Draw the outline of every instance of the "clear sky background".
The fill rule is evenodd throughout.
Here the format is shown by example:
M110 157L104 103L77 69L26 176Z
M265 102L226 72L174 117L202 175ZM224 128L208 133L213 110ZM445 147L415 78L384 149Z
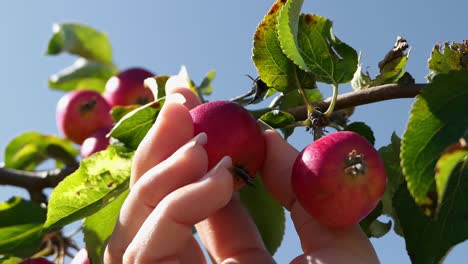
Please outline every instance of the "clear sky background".
M0 162L4 157L3 149L13 137L27 131L37 131L50 134L58 134L55 119L56 103L63 93L49 89L47 85L48 76L73 63L75 59L67 55L48 57L43 55L52 32L52 24L58 22L81 22L108 33L113 49L114 60L120 70L137 65L161 74L176 74L182 64L186 65L192 78L198 84L208 70L215 69L217 74L214 84L215 92L208 100L229 99L250 89L251 82L244 74L257 75L251 59L252 37L257 25L274 1L270 0L206 1L183 1L179 0L163 1L94 1L90 0L74 1L34 1L16 0L0 2L0 121ZM327 0L305 1L302 12L319 14L334 21L334 33L362 54L362 64L374 76L378 70L377 64L393 45L398 34L407 39L412 48L407 69L418 82L424 82L427 74L427 60L436 41L460 41L467 38L466 11L468 7L468 1L462 0L391 1L375 0L347 1ZM377 148L388 144L393 131L402 136L413 100L401 99L358 108L350 121L364 121L374 129ZM371 239L382 263L409 263L403 239L392 232L382 239ZM288 218L286 234L282 245L274 256L278 263L287 263L301 252L299 241ZM464 263L468 257L468 246L466 242L449 253L445 263ZM311 142L311 135L299 130L289 140L297 149L301 149ZM15 188L0 186L0 202L14 195L28 196L26 192ZM331 87L323 86L322 90L325 96L330 95ZM350 91L349 87L343 86L342 92Z

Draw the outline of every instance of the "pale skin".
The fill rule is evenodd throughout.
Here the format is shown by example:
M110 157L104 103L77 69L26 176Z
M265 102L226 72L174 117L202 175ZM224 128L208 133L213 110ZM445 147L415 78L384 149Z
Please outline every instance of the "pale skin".
M195 226L203 245L208 250L212 263L276 263L266 249L257 229L249 215L239 200L237 192L233 191L233 177L229 170L232 165L231 157L225 157L211 170L207 169L208 160L203 145L209 138L204 134L194 135L189 110L200 103L198 97L186 88L176 88L166 92L168 98L154 125L138 148L133 162L130 187L131 191L121 210L117 224L107 246L104 259L106 264L123 263L207 263L199 244L192 235L192 226ZM276 131L268 130L264 132L267 147L266 159L261 172L261 176L265 186L269 191L290 213L304 253L291 260L291 263L380 263L369 240L358 226L345 229L331 229L321 225L308 215L296 200L290 184L290 174L293 163L298 154L297 150L288 144Z

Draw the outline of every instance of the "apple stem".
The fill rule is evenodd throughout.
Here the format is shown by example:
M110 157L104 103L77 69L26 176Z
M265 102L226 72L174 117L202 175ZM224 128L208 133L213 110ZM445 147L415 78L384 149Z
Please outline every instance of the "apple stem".
M245 182L248 186L254 187L254 185L252 182L254 178L250 175L248 173L244 168L237 166L233 166L233 175L238 178L239 178Z
M333 112L333 110L334 110L338 95L338 84L334 83L332 84L333 88L333 93L331 102L328 108L324 113L324 116L327 118L329 118Z
M345 172L348 175L353 176L364 175L366 172L367 168L366 163L364 157L364 155L359 153L355 150L352 150L347 156Z

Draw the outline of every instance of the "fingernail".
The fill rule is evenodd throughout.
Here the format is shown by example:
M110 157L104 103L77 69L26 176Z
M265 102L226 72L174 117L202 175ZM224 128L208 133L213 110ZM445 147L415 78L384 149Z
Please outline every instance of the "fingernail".
M166 96L165 102L172 102L176 103L183 104L187 101L186 100L184 96L178 93L173 93L175 94L170 94Z
M202 145L206 144L207 140L207 136L206 133L202 132L201 133L197 135L190 140L177 150L174 154L175 156L180 155L190 148L198 144L198 145Z
M197 143L195 144L203 145L207 143L207 134L204 132L202 132L200 133L190 140L189 143L190 141L194 141Z
M224 156L208 173L200 180L202 181L209 178L214 175L215 175L218 170L223 168L228 169L230 169L232 166L232 160L230 156Z

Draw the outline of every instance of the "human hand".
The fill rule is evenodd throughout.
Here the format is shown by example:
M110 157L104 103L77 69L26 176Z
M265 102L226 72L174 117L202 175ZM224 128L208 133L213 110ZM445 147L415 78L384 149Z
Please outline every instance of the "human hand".
M232 188L234 182L228 168L232 165L230 158L226 156L213 170L207 171L207 156L202 145L208 140L205 134L193 135L193 124L188 110L201 102L189 89L178 88L166 92L169 96L154 125L136 151L132 171L130 187L131 191L123 206L116 226L105 253L105 263L206 263L205 259L201 250L191 231L194 225L213 262L218 263L275 263L265 247L255 225ZM266 161L261 173L265 186L282 205L290 211L305 254L294 259L292 263L374 263L379 262L369 241L358 226L344 230L333 230L320 225L309 216L296 201L290 185L290 171L298 152L275 132L270 130L265 132L267 147Z

